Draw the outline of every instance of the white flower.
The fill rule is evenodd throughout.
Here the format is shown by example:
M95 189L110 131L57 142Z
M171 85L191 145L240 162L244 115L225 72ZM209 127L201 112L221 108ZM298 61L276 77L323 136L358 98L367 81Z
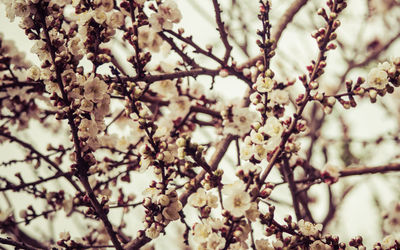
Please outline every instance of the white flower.
M170 98L173 97L178 96L178 92L176 88L176 80L171 80L167 79L167 80L158 81L152 84L151 83L150 89L155 92L164 97Z
M203 96L205 95L205 89L204 85L196 81L190 83L189 92L190 95L194 97L199 99Z
M211 234L212 230L211 226L207 223L196 223L194 227L193 234L193 240L198 243L202 243L207 241L208 236Z
M150 188L147 188L141 193L145 196L149 198L154 202L155 202L155 199L156 201L159 194L160 194L161 190L153 187L148 187Z
M277 137L281 136L281 135L284 130L284 128L280 121L276 117L272 116L273 117L269 117L265 125L259 129L259 133L260 132L270 135L272 137Z
M27 73L28 73L28 77L35 81L38 81L40 77L40 68L34 65L30 67Z
M101 3L101 9L105 11L105 12L109 12L109 11L113 10L114 6L114 0L102 0Z
M19 24L19 27L26 30L26 29L30 29L34 27L34 23L31 17L29 16L28 16L24 18L23 19Z
M116 148L121 151L123 151L127 150L129 145L131 145L131 143L135 140L133 140L131 135L127 136L124 136L119 138L116 144Z
M322 224L320 224L314 225L313 223L306 221L303 220L303 219L298 222L298 226L301 233L306 236L317 236L318 234L322 229Z
M75 16L74 17L78 25L83 28L88 21L94 16L94 12L93 10L89 10L81 13ZM79 31L79 34L84 35L86 34L87 30L83 31Z
M154 224L152 224L152 226L146 229L145 233L148 238L154 239L158 237L160 233L160 232L156 225Z
M250 130L250 126L255 120L257 116L258 115L254 112L250 112L248 108L240 108L236 106L232 106L232 116L231 121L228 119L224 119L223 123L224 127L224 133L227 134L232 134L241 136L248 132Z
M107 95L103 95L103 99L101 99L101 101L97 103L95 108L94 113L95 120L99 123L100 121L104 123L104 118L109 112L110 110L110 96L106 94ZM104 124L104 128L100 130L102 130L105 129L105 124ZM100 129L100 127L98 128Z
M68 199L64 199L62 203L63 210L64 210L67 216L70 216L72 213L74 206L74 198L72 197Z
M0 223L5 221L10 217L13 215L13 209L11 208L9 208L4 211L0 211Z
M270 151L266 146L262 145L255 145L253 146L254 158L257 160L261 161L268 158L267 157L267 156Z
M392 249L396 244L396 239L392 236L394 235L388 235L380 242L383 249Z
M150 22L151 27L155 32L159 32L163 30L163 29L170 30L171 30L173 26L172 22L168 20L162 15L158 13L152 13L149 19L149 24Z
M89 101L86 99L81 99L81 103L80 108L82 111L90 112L92 111L94 106L93 102Z
M174 23L179 23L182 18L181 12L180 12L176 3L172 0L165 0L159 7L159 13L165 18L169 20Z
M189 204L195 207L202 207L206 205L207 203L207 196L205 191L204 188L199 188L196 192L191 195L188 200Z
M186 96L179 96L172 98L170 101L169 108L171 112L170 117L173 121L174 120L179 117L183 117L189 112L190 108L190 101L188 97Z
M288 103L289 101L289 96L288 92L284 90L276 89L270 93L270 99L271 99L273 103L284 105Z
M72 85L76 82L77 78L75 72L71 69L67 69L69 70L64 70L61 76L63 83L64 86Z
M105 82L94 76L94 74L91 74L91 75L86 81L84 84L84 97L88 100L93 102L96 103L100 102L104 97L102 97L106 94L108 86Z
M389 82L388 80L388 76L387 72L378 68L373 68L369 73L367 77L367 83L370 84L368 85L377 89L384 89Z
M283 248L284 245L282 241L280 240L276 240L278 241L272 242L272 244L274 248L275 249L279 249Z
M176 63L167 62L163 61L160 61L158 66L157 64L157 66L156 70L160 71L164 73L171 73L175 72L175 68L177 67ZM170 45L167 43L163 43L162 47L161 45L162 54L164 57L168 54L171 49L171 45Z
M158 52L160 49L160 47L163 42L162 38L152 29L147 25L139 27L138 32L139 30L139 37L138 39L139 43L139 47L143 49L146 48L153 52Z
M164 208L162 212L162 214L166 219L171 221L178 220L180 217L179 213L182 209L182 205L180 201L174 201L176 202L171 202L168 207Z
M93 120L89 120L85 118L83 118L78 128L78 136L83 138L94 137L96 136L98 131L96 122Z
M257 132L254 130L253 129L250 133L250 137L252 142L256 144L263 144L264 142L264 135L261 133Z
M249 209L245 212L246 216L249 220L254 222L259 217L260 213L260 211L259 211L257 203L253 202L252 202Z
M269 77L265 77L265 78L260 75L257 79L256 83L255 84L255 88L259 93L263 93L270 92L273 88L275 84L275 81Z
M67 241L70 240L71 237L69 232L60 232L59 236L61 240Z
M236 190L244 190L246 187L246 185L243 181L239 180L238 180L233 183L229 184L225 184L222 190L223 194L228 195L234 194Z
M268 239L259 239L261 240L257 240L255 241L256 249L257 250L272 250L274 249L271 245Z
M236 181L236 182L230 185L225 185L222 191L225 195L229 196L223 199L224 208L230 212L233 216L238 217L239 217L245 214L246 210L250 209L251 202L250 204L251 199L249 193L245 191L245 184L241 181Z
M143 4L148 0L135 0L135 3L139 4L143 6Z
M239 241L238 242L231 244L230 245L228 249L231 250L243 250L248 249L248 245L247 247L246 243Z
M217 196L210 193L207 193L207 205L212 208L217 208L218 206L218 202L219 200Z
M313 242L309 247L311 247L308 249L313 250L329 250L333 249L332 247L326 244L319 240L317 240Z
M248 160L252 157L254 153L253 146L246 144L244 145L242 145L240 149L240 158L243 160Z
M114 148L117 143L117 140L119 140L119 138L117 134L112 134L108 135L104 135L99 138L100 144L103 146L112 148L113 146Z
M98 24L102 24L107 21L107 16L105 12L101 9L96 9L94 12L93 20L94 19Z
M108 17L107 22L107 24L113 28L118 28L122 26L124 24L125 20L125 16L120 12L114 12Z
M6 7L5 11L6 15L6 17L10 19L10 20L12 23L15 19L15 10L13 5L16 4L12 1L4 1L4 0L1 2L7 6L4 7Z
M83 46L82 39L77 36L74 37L68 41L68 48L69 52L75 56L80 57L82 57L82 50Z
M208 237L207 242L207 248L209 249L213 249L217 250L218 249L222 249L225 245L225 238L221 237L216 233L213 233Z
M386 61L387 62L379 63L377 67L377 68L384 71L388 72L393 66L392 64Z
M341 168L337 166L330 164L326 164L322 170L321 173L323 180L329 184L331 184L337 182L337 181L340 176L340 172Z
M30 15L31 13L31 7L24 1L15 1L14 8L16 17L17 16L22 17L26 17Z

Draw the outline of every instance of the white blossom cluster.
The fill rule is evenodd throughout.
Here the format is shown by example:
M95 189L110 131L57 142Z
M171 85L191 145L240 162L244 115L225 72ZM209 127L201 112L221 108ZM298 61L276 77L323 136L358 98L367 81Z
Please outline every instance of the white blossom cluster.
M390 77L394 77L396 72L399 67L400 62L400 58L395 58L390 61L382 62L384 63L379 63L377 67L372 68L369 72L367 78L367 82L370 88L371 87L378 89L376 90L381 90L385 88L386 88L387 84L389 84L389 79Z

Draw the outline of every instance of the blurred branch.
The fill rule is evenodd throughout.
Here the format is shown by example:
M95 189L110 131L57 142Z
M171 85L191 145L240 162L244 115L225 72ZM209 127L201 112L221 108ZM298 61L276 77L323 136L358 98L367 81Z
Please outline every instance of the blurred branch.
M220 34L221 41L222 41L225 47L225 54L223 60L224 63L226 64L229 58L230 54L232 50L232 46L229 43L228 39L228 35L225 29L224 23L222 22L221 15L222 10L221 12L220 6L217 0L212 0L213 2L215 14L215 17L218 28L218 30Z
M33 250L37 249L37 248L29 246L28 244L20 243L12 240L8 238L4 238L0 237L0 243L7 245L15 246L15 249L19 248L29 250Z

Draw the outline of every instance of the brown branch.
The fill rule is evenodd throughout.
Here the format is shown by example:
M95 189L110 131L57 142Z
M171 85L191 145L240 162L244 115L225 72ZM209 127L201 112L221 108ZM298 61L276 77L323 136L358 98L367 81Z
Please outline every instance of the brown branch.
M286 158L285 157L282 169L283 174L285 179L288 184L290 192L291 192L293 208L294 208L297 221L301 219L303 219L302 215L300 211L299 202L297 196L297 189L296 185L294 181L293 173L293 169L290 169L289 160Z
M25 183L18 185L13 184L11 183L7 183L7 186L4 188L0 188L0 192L6 191L9 190L17 191L26 187L33 186L55 179L57 179L62 176L66 177L67 175L71 176L71 173L67 173L59 172L55 174L54 175L47 178L41 179L38 180L33 182Z
M79 186L72 180L72 176L63 172L58 165L45 155L41 153L37 150L30 144L23 141L11 135L0 131L0 136L2 136L8 138L11 142L15 142L34 153L42 159L49 164L55 169L56 169L59 174L68 180L71 184L77 191L81 192L81 190Z
M367 166L352 168L348 168L341 171L340 172L340 177L345 177L349 176L360 175L382 173L390 172L395 171L400 171L400 163L389 163L391 164L381 166L373 167L365 167Z
M7 234L12 234L16 239L17 240L23 244L26 244L27 246L31 246L35 249L48 249L50 248L41 242L33 238L20 229L15 223L12 223L12 224L2 228ZM25 249L27 248L23 248L21 249Z
M328 187L329 197L329 208L327 214L322 222L323 228L324 231L329 222L333 219L335 215L338 210L338 208L349 193L353 190L356 185L357 184L353 184L353 185L348 186L343 192L339 198L338 201L340 201L339 203L335 203L333 199L333 194L331 188L332 187Z
M200 75L207 75L212 77L217 75L219 74L219 70L208 69L204 68L199 68L201 69L196 69L185 71L179 71L171 73L162 74L154 75L147 75L143 77L136 76L134 77L121 77L122 80L135 81L143 81L148 83L152 83L157 81L166 80L170 79L170 80L178 78L187 77L189 76L196 77ZM111 78L115 81L117 79Z
M322 60L325 60L325 55L327 51L327 46L330 41L330 35L334 30L333 25L334 21L331 19L327 25L327 28L324 39L319 46L319 53L312 72L310 75L308 82L305 86L306 90L303 100L297 108L297 110L293 117L292 121L287 131L283 133L281 142L277 149L274 153L267 167L262 174L258 180L259 187L261 187L275 164L277 162L278 158L283 151L287 141L288 141L290 136L294 133L298 121L302 116L303 111L310 100L310 89L307 84L309 83L315 80L319 77L318 70L319 72L319 66ZM333 4L336 6L336 3ZM336 7L333 8L336 9Z
M222 68L227 70L230 74L235 76L239 79L244 81L245 82L250 86L252 86L252 84L251 80L244 76L242 72L236 68L227 65L227 63L220 59L216 56L210 51L207 51L203 49L192 40L192 37L184 37L179 34L175 32L170 30L166 30L166 33L167 32L183 42L187 43L195 49L195 52L203 55L213 60L219 64Z
M135 10L133 3L133 0L129 0L129 6L130 14L132 22L134 36L137 38L133 41L135 52L135 62L134 64L137 75L137 76L142 77L144 73L143 70L143 66L141 62L140 55L141 49L139 46L139 39L138 22L136 21L135 12L134 14ZM140 9L138 8L139 11L138 11L140 14Z
M104 225L106 230L110 237L116 249L122 250L123 249L118 239L117 238L116 234L113 229L112 225L108 219L107 216L104 211L103 208L98 201L90 185L86 176L80 176L81 183L82 183L90 199L90 201L97 214L103 222Z
M295 0L291 5L286 11L282 17L276 25L274 25L275 29L273 29L272 35L272 39L275 40L275 48L280 39L283 32L286 28L288 24L292 21L294 17L300 10L303 6L305 6L308 1L309 0ZM250 59L246 62L237 67L240 69L247 68L253 66L258 61L263 59L263 55L261 54L255 57Z
M165 35L164 33L160 32L159 31L159 36L170 45L173 50L181 57L183 61L187 63L188 65L193 67L196 68L200 68L200 66L196 63L194 59L190 58L187 54L174 43L173 39Z
M216 21L220 35L221 41L222 41L224 45L226 50L225 53L223 60L224 64L226 64L229 58L230 54L232 50L232 46L229 43L228 39L228 35L225 29L224 24L222 21L221 16L221 12L220 6L217 0L213 0L213 4L214 8Z
M347 168L339 172L339 180L343 177L355 176L359 175L374 174L384 174L390 172L400 171L400 163L388 163L390 164L374 167L363 166L359 167ZM309 183L321 180L321 176L313 176L315 177L301 179L295 181L296 184L301 183ZM280 183L275 184L277 185L281 185L285 183L286 182L282 182Z
M230 144L236 137L232 135L228 135L218 146L212 157L210 161L210 166L212 171L215 171L226 152ZM206 170L202 170L194 179L195 186L191 189L186 191L180 195L179 200L184 208L187 203L188 197L193 193L197 191L200 186L201 180L203 180L206 174ZM135 238L124 246L124 249L139 249L146 244L152 240L145 236Z
M396 41L400 38L400 31L398 34L384 44L373 50L371 54L369 55L363 60L357 63L352 60L350 60L348 67L344 73L343 72L342 76L340 80L340 84L344 82L348 74L352 69L365 66L366 65L370 62L377 59L382 52L386 50Z
M82 183L90 199L92 204L103 223L110 238L116 249L122 249L121 245L114 232L112 226L102 208L98 202L88 182L87 177L87 171L89 167L86 161L82 157L82 150L80 145L80 141L78 135L78 129L75 123L74 118L74 113L73 109L69 108L67 114L68 123L70 127L73 139L77 161L78 167L79 176ZM46 44L51 56L52 63L55 67L57 83L61 92L63 101L66 106L69 106L70 102L68 99L68 96L64 88L61 73L63 69L56 62L56 51L52 43L46 23L45 17L46 13L44 13L40 2L36 4L38 16L39 16L42 28L45 35Z
M212 77L218 76L220 70L218 69L197 68L192 70L182 71L178 71L171 73L160 74L141 76L143 77L135 76L123 76L119 78L125 81L134 81L132 82L142 81L148 83L152 83L158 81L167 80L171 80L179 78L188 77L196 77L202 75L206 75ZM38 85L44 87L44 83L40 81L36 82L27 81L27 82L10 83L10 84L0 86L0 88L20 86L22 87L29 86L34 86ZM109 78L113 81L117 81L118 79L114 77ZM3 81L6 82L8 81Z
M33 247L32 247L24 243L20 243L10 239L6 238L1 238L0 236L0 243L8 245L15 246L15 249L19 248L22 249L33 250L38 249Z

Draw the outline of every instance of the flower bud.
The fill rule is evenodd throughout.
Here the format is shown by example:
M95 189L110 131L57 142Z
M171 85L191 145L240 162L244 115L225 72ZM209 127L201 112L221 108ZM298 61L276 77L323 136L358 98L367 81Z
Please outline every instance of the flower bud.
M377 95L378 94L376 90L372 89L370 90L369 91L369 95L371 99L376 99Z
M313 81L309 83L309 88L312 89L317 89L319 86L318 82Z
M186 143L186 140L183 138L178 138L176 141L177 146L180 147L185 147Z
M164 206L164 207L169 205L170 201L169 197L166 195L160 195L158 199L158 203L162 206Z
M329 106L333 106L336 102L336 98L332 96L331 96L327 98L327 103Z

